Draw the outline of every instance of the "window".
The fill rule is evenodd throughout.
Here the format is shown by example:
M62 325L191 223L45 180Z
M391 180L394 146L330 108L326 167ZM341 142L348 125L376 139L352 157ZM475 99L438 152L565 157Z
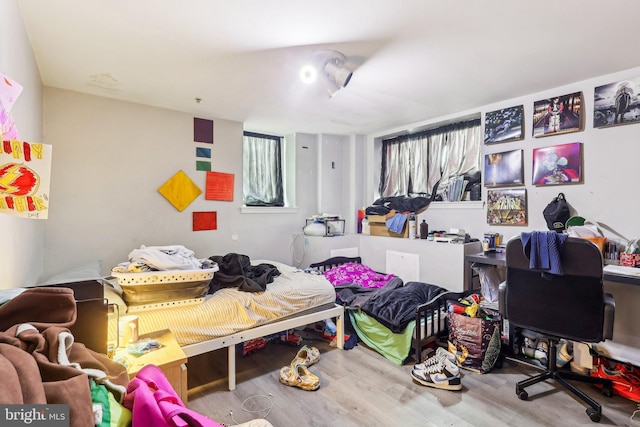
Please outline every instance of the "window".
M380 177L379 190L381 197L426 195L431 193L433 188L439 181L438 194L442 194L444 200L460 200L460 198L452 195L455 184L465 180L479 182L481 169L480 152L482 138L480 118L469 121L447 125L409 135L403 135L382 141L382 169Z
M282 138L278 136L268 135L249 132L243 132L243 201L245 206L273 206L280 207L284 206L282 170Z

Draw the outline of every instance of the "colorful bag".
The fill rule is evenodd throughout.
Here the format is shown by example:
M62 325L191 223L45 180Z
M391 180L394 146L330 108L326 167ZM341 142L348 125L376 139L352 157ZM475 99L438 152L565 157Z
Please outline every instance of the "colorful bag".
M186 407L169 382L160 368L154 365L147 365L138 372L135 378L130 381L127 388L127 393L124 400L124 406L132 411L132 427L222 427L222 425Z
M491 313L491 317L469 317L468 315L456 313L450 310L448 314L449 322L449 335L448 348L450 352L455 354L458 366L478 373L485 373L490 371L493 367L500 354L501 348L501 316L495 311L482 308L485 312Z

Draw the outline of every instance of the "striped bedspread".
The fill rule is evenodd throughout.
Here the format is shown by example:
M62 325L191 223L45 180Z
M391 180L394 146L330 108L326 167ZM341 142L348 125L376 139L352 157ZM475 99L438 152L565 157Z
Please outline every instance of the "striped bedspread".
M314 275L300 271L293 267L277 262L265 260L252 260L252 264L268 263L277 267L281 274L272 283L268 284L265 292L251 293L229 288L219 290L212 295L206 295L204 303L145 311L135 313L139 318L139 333L143 334L163 329L170 329L180 345L192 344L223 336L265 324L305 310L336 301L335 287L322 275Z

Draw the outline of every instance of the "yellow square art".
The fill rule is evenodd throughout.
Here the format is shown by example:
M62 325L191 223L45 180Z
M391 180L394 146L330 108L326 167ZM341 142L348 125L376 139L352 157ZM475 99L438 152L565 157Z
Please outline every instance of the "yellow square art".
M180 170L157 190L161 194L177 209L181 212L199 196L203 191L181 170Z

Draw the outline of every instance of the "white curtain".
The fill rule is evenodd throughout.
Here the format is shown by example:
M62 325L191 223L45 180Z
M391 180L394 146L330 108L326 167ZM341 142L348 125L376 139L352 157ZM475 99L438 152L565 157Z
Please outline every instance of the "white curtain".
M276 136L257 134L245 131L243 141L243 197L245 206L284 206L283 189L281 165L281 138Z
M478 173L481 169L480 149L482 140L480 119L445 126L411 135L407 135L383 141L383 160L381 178L379 189L381 197L426 195L430 193L434 185L440 181L438 194L448 186L451 181L463 176Z

